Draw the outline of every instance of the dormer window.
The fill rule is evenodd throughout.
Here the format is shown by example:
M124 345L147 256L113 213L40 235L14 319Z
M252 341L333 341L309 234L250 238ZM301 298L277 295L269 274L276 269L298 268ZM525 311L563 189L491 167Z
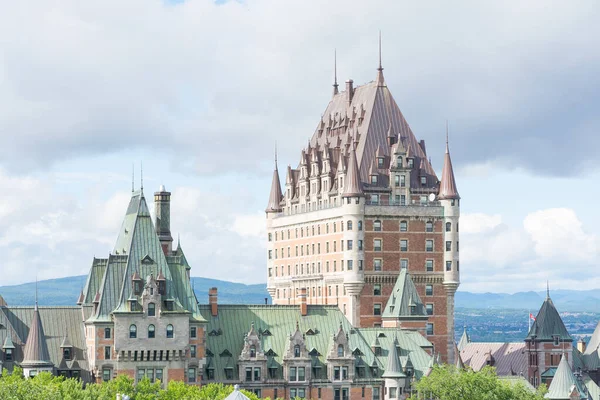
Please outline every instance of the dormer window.
M134 291L135 295L139 295L141 292L142 291L141 286L141 281L136 280L135 282L134 280Z
M414 159L412 158L407 158L407 164L408 168L413 168L414 166Z
M384 168L384 159L383 157L379 157L377 158L378 168L380 169Z
M71 360L72 356L71 349L70 347L67 347L63 348L63 356L64 360Z
M299 345L295 345L294 348L294 356L295 358L299 358L300 356L300 347Z
M344 348L342 344L340 344L339 346L338 344L337 352L337 356L339 357L343 357L344 355Z
M133 299L134 300L130 300L130 311L135 311L136 309L137 304L137 300Z
M155 316L156 311L155 308L155 304L153 303L149 303L148 306L147 311L147 315L152 317Z
M555 335L554 337L553 335L554 345L554 346L558 346L559 344L560 339L559 336Z
M371 184L376 185L378 181L377 176L378 175L371 175Z
M402 158L403 157L399 156L397 158L397 168L402 168Z
M250 356L251 358L255 358L256 356L256 348L253 344L251 347L250 345Z
M427 177L425 176L421 176L421 186L426 186L427 184Z
M13 349L9 348L7 348L6 350L5 348L4 359L6 361L12 361L13 359Z

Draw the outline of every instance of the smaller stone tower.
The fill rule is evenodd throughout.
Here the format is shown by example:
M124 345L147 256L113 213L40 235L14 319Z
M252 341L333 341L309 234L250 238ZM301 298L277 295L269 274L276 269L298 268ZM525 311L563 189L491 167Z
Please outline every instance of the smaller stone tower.
M173 240L170 229L170 200L171 192L166 191L164 185L161 185L158 192L154 193L155 208L156 220L155 229L160 241L162 249L165 255L171 255L172 249L172 244Z

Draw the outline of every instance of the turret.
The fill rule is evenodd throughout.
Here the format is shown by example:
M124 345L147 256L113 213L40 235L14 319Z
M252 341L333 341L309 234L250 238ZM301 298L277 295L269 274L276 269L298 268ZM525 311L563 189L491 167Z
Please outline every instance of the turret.
M275 162L275 169L274 169L272 182L269 200L266 210L265 210L267 214L272 213L278 213L282 211L281 205L280 204L282 197L281 187L277 165Z
M170 199L171 193L165 190L164 185L161 185L158 191L154 193L155 209L156 220L155 229L160 241L162 249L165 255L170 255L172 250L172 244L173 240L170 229Z

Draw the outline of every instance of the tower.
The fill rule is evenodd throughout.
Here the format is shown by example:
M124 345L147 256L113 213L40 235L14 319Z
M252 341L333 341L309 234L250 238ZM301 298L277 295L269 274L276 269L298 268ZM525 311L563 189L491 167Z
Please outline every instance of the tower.
M158 191L154 193L156 223L155 228L161 244L161 246L165 255L170 255L172 251L172 244L173 240L170 228L170 200L171 192L166 191L165 187L161 185Z

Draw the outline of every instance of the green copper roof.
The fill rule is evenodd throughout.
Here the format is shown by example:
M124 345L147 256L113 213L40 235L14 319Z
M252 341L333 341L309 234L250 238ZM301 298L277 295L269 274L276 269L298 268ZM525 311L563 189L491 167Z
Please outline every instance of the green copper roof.
M209 305L200 305L200 312L207 321L206 334L207 365L214 369L215 381L225 381L225 367L236 364L243 348L245 335L249 332L252 324L259 335L262 349L268 358L268 365L278 368L280 377L283 363L283 357L291 335L296 331L296 323L300 331L304 334L305 346L312 358L311 363L325 371L326 358L333 343L333 335L338 333L341 325L342 329L348 336L350 351L354 354L356 366L364 367L364 379L379 378L388 362L389 349L397 334L399 363L404 366L408 361L408 354L418 379L426 370L431 358L427 353L414 339L416 335L423 337L416 332L407 332L393 328L354 328L337 306L315 305L308 305L306 317L301 315L299 306L277 305L224 305L218 304L218 316L212 317ZM377 339L382 345L381 356L376 356L370 347ZM376 376L372 375L371 366L377 367ZM424 339L419 342L431 347L431 343Z
M571 394L575 392L582 399L586 399L589 397L585 393L584 387L582 382L576 379L567 361L567 357L564 353L563 355L549 387L548 392L545 396L546 398L556 400L566 399L567 400L572 398Z
M417 292L415 285L406 269L402 269L399 274L396 282L382 315L383 318L393 318L420 317L427 316L425 308ZM411 307L415 310L411 312Z
M541 375L542 378L553 378L556 373L557 367L551 367L544 371Z
M542 306L525 340L532 340L534 339L540 341L553 341L557 335L561 341L567 341L572 342L572 339L567 330L563 322L550 297L547 297Z
M403 372L398 353L398 343L396 339L392 341L388 350L387 364L384 372L382 376L384 378L403 378L407 376Z

